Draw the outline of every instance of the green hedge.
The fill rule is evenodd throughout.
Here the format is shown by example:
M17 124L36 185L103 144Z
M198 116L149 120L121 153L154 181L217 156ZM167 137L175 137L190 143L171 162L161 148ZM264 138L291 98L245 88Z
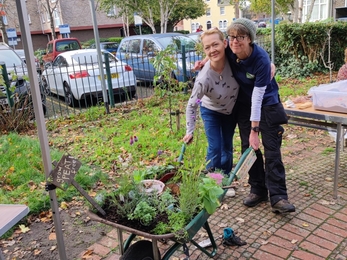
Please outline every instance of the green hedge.
M277 69L277 73L284 77L303 77L308 76L315 72L324 72L330 70L324 66L329 64L329 54L332 65L332 70L337 71L344 63L344 50L347 46L347 22L333 22L327 21L325 22L305 23L301 24L297 23L281 23L275 27L275 62ZM257 34L258 43L271 54L271 27L264 29L258 29ZM329 52L328 35L330 30L330 50Z

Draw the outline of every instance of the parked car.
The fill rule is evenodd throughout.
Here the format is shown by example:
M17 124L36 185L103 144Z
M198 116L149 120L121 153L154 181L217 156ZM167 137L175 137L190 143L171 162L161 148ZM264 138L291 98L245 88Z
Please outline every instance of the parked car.
M26 59L24 49L14 49L14 50L20 57L24 62L26 65ZM38 59L36 59L38 58L34 56L35 58L35 63L37 71L40 72L40 63Z
M203 59L197 53L195 49L196 42L187 36L179 33L165 33L161 34L154 34L130 36L122 39L116 55L116 57L130 65L133 69L137 79L143 81L152 82L156 73L152 63L149 61L160 51L165 49L170 45L174 46L176 50L176 54L174 56L177 65L177 69L173 71L172 76L180 82L184 82L183 65L183 61L182 57L181 46L185 44L185 54L186 58L185 62L186 68L186 75L188 79L193 79L197 73L193 70L195 61Z
M258 28L266 28L267 26L266 22L259 22L258 24Z
M53 62L48 64L42 74L42 79L45 91L65 97L65 101L68 105L73 106L77 104L81 100L86 100L91 97L93 98L102 97L102 85L96 49L83 49L79 50L71 51L59 54ZM106 71L105 66L104 53L108 54L113 92L113 94L122 94L127 93L130 97L134 97L136 93L136 78L132 68L124 62L120 61L112 54L106 51L102 51L102 54L104 77L106 77Z
M13 95L14 102L20 102L19 108L23 108L22 106L25 98L29 97L29 102L31 102L30 82L24 78L28 75L27 67L25 63L15 51L10 47L6 44L0 42L0 62L5 63L8 75L10 82L11 91ZM6 88L4 85L0 86L0 105L2 106L0 109L2 109L8 105L8 100L6 94ZM43 107L43 112L46 113L46 97L41 90L41 99ZM14 73L17 77L12 77Z
M201 32L197 32L188 34L186 35L191 38L196 42L200 42L200 38L202 33L203 33L203 31L199 31Z
M100 42L100 48L101 50L105 50L115 55L116 55L116 54L119 44L115 42ZM95 49L96 49L96 44L95 43L93 44L88 48Z
M76 38L63 38L59 39L55 39L48 42L47 45L46 51L42 54L42 59L45 64L51 62L61 53L68 51L82 49L80 41Z

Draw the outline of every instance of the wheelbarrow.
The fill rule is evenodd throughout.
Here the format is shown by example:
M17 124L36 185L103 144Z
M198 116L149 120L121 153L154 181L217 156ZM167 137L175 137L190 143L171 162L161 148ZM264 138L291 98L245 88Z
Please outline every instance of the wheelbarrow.
M186 243L190 242L208 256L212 258L217 254L217 246L208 222L208 218L211 216L204 208L189 222L185 228L188 235L184 241L180 240L177 240L174 233L170 233L162 235L155 235L113 222L106 220L91 212L88 213L91 219L116 228L117 230L117 236L119 243L120 252L122 260L148 260L152 259L157 260L168 260L174 253L178 249L182 246L184 250L187 249ZM239 171L247 172L252 165L254 161L255 156L249 156L254 151L249 147L241 157L235 168L230 175L227 182L228 188L235 178L237 176L244 175ZM205 228L212 247L208 250L195 241L194 237L201 228ZM174 242L165 252L163 256L161 256L158 248L158 242L163 240L170 240ZM126 240L124 244L123 240L123 231L130 233L130 235ZM132 244L130 243L138 236L145 238L147 240L140 240ZM219 198L221 202L224 198L225 194L227 193L227 189L223 189L225 190Z

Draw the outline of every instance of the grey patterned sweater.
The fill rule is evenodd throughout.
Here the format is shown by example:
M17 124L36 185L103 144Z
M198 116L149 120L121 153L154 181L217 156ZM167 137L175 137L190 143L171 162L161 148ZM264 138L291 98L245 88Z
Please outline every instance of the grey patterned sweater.
M208 60L197 76L191 95L186 108L186 134L193 134L197 116L197 109L200 103L204 107L217 112L228 115L232 113L232 110L235 104L239 89L239 85L234 78L229 64L226 59L224 69L221 75L210 68L210 60Z

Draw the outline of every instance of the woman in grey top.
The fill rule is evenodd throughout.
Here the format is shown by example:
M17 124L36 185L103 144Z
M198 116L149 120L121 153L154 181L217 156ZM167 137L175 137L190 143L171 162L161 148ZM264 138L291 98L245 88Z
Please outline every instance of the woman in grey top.
M187 129L183 141L189 144L193 137L197 115L197 109L200 105L201 116L203 120L208 143L206 160L207 162L206 169L210 171L218 169L224 171L225 174L229 174L232 168L233 146L233 137L236 123L233 118L232 111L235 104L239 89L239 86L232 74L230 73L231 69L225 55L225 49L227 43L222 32L217 27L206 31L200 36L204 51L209 60L199 73L196 79L192 93L187 105L186 112L186 123Z

